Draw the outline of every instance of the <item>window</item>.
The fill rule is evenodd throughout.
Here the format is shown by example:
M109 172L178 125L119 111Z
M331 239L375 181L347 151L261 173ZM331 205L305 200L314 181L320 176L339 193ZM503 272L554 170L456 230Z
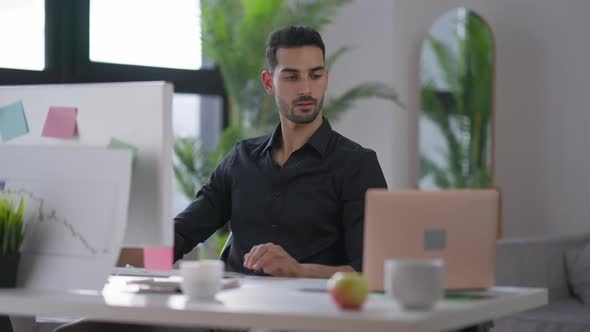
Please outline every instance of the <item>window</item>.
M199 138L203 144L209 148L214 147L217 143L222 129L223 109L223 99L217 96L202 95L183 93L176 93L173 99L173 131L175 138ZM187 197L179 187L177 181L175 181L173 204L175 213L180 213L190 202L195 197Z
M45 67L45 5L43 0L3 0L0 4L0 45L2 45L0 55L0 67L7 68L42 71Z
M153 0L149 1L141 0L90 0L90 61L101 62L194 70L201 68L201 41L200 18L200 5L198 0Z
M174 92L226 96L219 71L211 65L202 66L200 31L200 0L124 0L2 0L0 4L0 41L2 48L0 55L0 84L80 83L91 82L151 81L158 80L174 83ZM228 105L224 98L224 115Z

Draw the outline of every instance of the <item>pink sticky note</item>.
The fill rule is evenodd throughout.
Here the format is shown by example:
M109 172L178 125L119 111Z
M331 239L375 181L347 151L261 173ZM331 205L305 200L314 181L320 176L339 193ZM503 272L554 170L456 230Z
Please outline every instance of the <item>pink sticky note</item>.
M50 107L45 123L42 136L66 139L77 136L77 107Z
M144 255L144 268L152 270L173 270L173 247L145 247L143 251Z

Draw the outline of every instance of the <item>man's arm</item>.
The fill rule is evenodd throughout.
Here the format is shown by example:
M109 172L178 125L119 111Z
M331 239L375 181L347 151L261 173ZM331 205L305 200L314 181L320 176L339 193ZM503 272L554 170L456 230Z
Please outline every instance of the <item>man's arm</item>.
M287 253L281 246L270 243L254 246L249 253L244 256L244 266L249 269L256 271L262 271L269 275L281 277L312 278L329 278L337 272L354 272L355 270L350 266L329 266L317 264L302 264L298 262Z
M230 218L231 210L231 180L229 171L236 156L236 147L235 147L221 162L211 175L210 179L198 192L196 197L185 210L175 217L174 232L174 261L181 259L185 254L189 252L198 244L204 241L216 231L225 225Z
M301 276L299 277L306 278L322 278L326 279L329 278L338 272L355 272L355 269L351 266L346 265L344 266L329 266L317 264L301 264Z
M375 152L371 150L366 150L359 154L358 159L355 158L355 163L351 163L349 173L343 185L342 194L343 205L342 214L342 221L346 253L350 266L356 271L361 272L363 264L363 248L365 201L366 191L371 188L387 188L387 184L380 166Z

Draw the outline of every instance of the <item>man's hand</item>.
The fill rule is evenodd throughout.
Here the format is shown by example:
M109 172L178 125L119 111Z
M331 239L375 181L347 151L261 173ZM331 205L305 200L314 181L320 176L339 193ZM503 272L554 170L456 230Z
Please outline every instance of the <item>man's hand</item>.
M249 269L254 270L261 270L265 273L273 276L284 277L302 277L302 266L284 250L281 246L270 243L254 246L244 257L244 266Z

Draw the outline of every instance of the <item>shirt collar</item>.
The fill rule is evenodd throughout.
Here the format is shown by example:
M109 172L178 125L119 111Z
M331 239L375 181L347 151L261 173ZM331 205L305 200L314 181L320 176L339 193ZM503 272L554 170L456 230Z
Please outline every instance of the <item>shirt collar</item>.
M309 139L306 144L310 145L313 148L324 158L326 151L332 131L332 128L327 118L323 117L323 120L321 125L316 131ZM262 152L265 152L273 147L281 145L282 137L281 125L279 121L273 132L265 146Z

